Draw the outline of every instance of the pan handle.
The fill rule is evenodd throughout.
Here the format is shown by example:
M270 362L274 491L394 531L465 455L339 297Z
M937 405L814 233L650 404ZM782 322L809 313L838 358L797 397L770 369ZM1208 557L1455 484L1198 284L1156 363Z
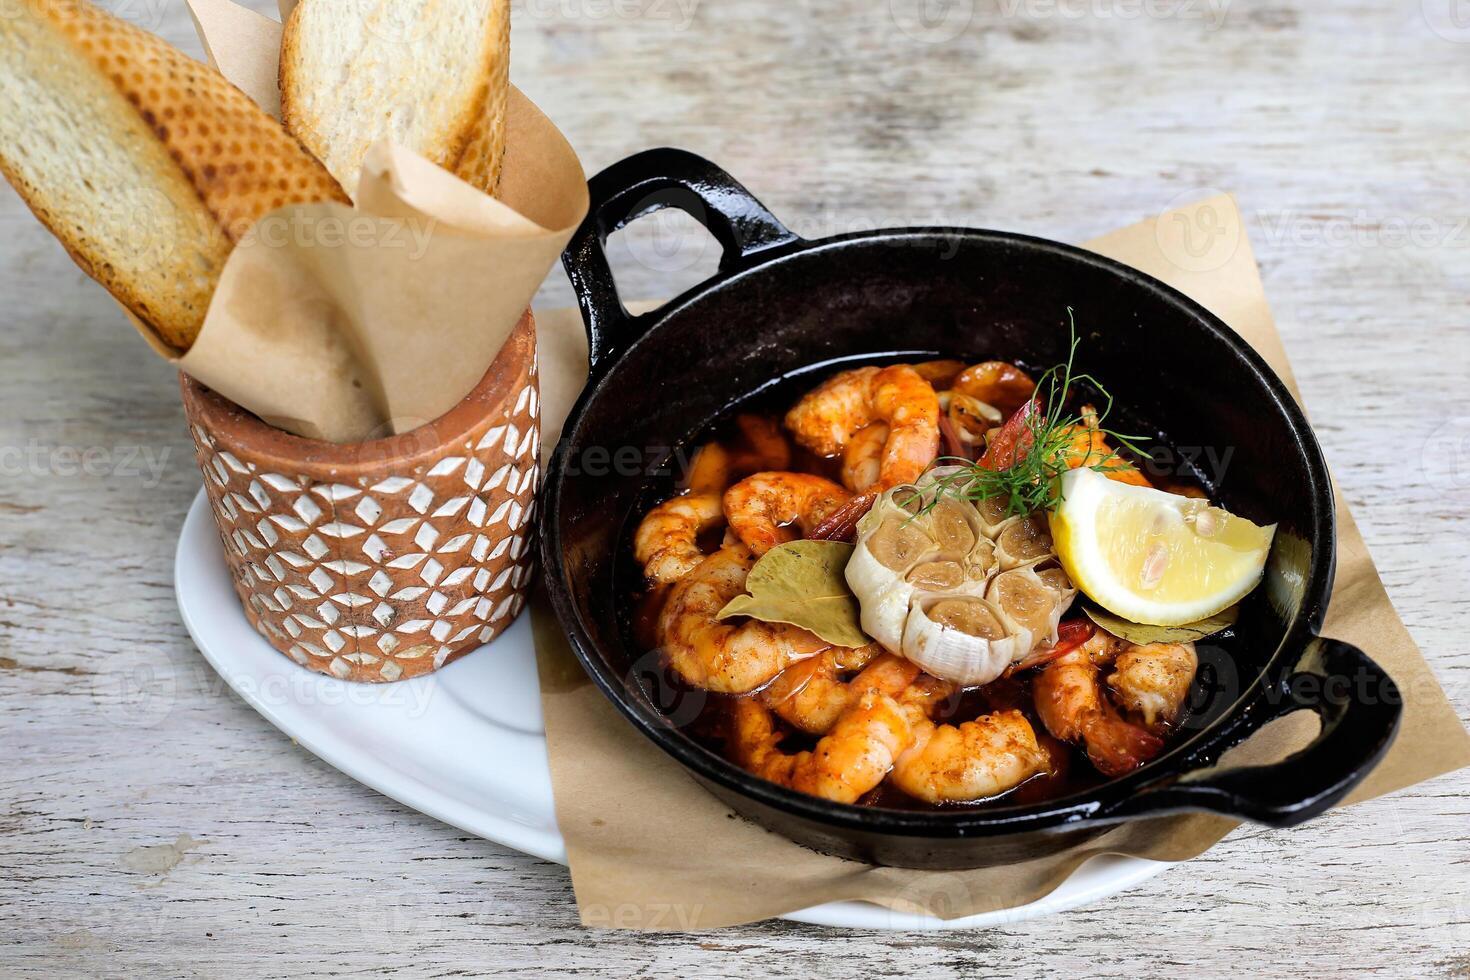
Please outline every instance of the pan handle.
M589 180L590 210L563 253L562 263L575 291L589 339L589 362L594 376L616 360L656 318L655 311L633 317L619 297L605 251L607 237L636 218L670 207L685 211L711 232L723 249L719 269L722 274L738 269L746 259L799 242L799 238L782 225L749 191L713 163L690 152L672 148L657 148L640 152L606 168Z
M1094 816L1104 820L1144 817L1179 811L1206 811L1277 827L1292 826L1317 816L1337 803L1366 776L1387 751L1397 731L1402 712L1402 697L1390 676L1360 649L1336 640L1314 636L1290 675L1277 686L1261 711L1243 721L1230 744L1238 744L1274 718L1305 708L1318 714L1322 727L1311 745L1275 764L1218 771L1204 770L1148 785Z

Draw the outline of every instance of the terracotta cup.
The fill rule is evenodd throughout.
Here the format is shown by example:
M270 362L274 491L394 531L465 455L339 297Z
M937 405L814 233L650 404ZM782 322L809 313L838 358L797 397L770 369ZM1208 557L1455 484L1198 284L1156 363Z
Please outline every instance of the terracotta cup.
M459 405L432 423L398 436L346 446L300 438L275 428L186 376L181 376L183 399L208 497L237 593L252 624L275 648L306 668L353 681L393 682L427 673L495 638L520 613L532 573L535 494L539 476L539 397L534 320L528 310L476 388Z

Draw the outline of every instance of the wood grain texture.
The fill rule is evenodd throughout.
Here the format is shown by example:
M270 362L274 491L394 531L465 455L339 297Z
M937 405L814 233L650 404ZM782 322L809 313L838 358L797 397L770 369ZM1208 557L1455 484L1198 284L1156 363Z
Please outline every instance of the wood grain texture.
M699 936L593 933L578 927L565 871L450 829L364 789L291 743L224 688L194 650L177 618L171 584L174 535L199 484L172 375L7 190L0 198L0 698L0 974L195 976L485 973L598 976L1338 975L1342 971L1418 977L1470 975L1470 773L1456 774L1287 832L1243 828L1205 856L1088 909L983 933L849 935L779 922ZM1220 188L1241 200L1280 326L1324 447L1398 607L1464 717L1470 714L1470 657L1462 638L1470 511L1470 207L1465 196L1470 46L1435 34L1442 0L1194 4L1116 0L933 0L923 21L920 0L780 4L743 0L516 0L513 76L579 147L589 173L647 145L681 145L719 161L808 237L889 224L980 224L1078 241ZM653 218L618 238L617 261L627 295L663 295L712 269L715 249L678 220ZM178 0L110 0L111 7L197 53L185 6ZM540 302L568 304L567 284L555 274Z

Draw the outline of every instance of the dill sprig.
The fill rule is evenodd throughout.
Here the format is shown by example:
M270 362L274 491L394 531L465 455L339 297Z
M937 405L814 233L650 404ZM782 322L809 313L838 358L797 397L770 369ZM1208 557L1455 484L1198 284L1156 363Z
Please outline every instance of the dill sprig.
M1061 502L1060 477L1070 469L1086 467L1103 472L1129 467L1116 448L1102 454L1086 439L1086 450L1079 453L1077 433L1090 427L1137 455L1146 455L1137 443L1141 437L1124 435L1102 426L1113 408L1113 397L1093 375L1074 373L1075 356L1079 345L1073 312L1069 306L1070 343L1066 362L1052 367L1039 377L1031 405L1037 406L1024 417L1025 434L1015 440L1008 464L994 469L961 457L941 457L938 464L957 464L962 468L934 479L920 496L921 514L929 511L945 496L976 502L1001 497L1009 515L1024 515L1040 510L1051 511ZM1087 385L1096 392L1100 402L1092 419L1067 409L1075 386Z

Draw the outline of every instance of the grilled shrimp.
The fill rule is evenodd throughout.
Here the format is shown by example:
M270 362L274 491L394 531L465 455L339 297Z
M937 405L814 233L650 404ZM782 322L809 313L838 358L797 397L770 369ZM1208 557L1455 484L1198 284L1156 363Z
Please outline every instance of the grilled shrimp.
M791 725L811 734L825 734L846 710L871 690L897 697L918 678L919 668L911 662L887 653L877 643L860 648L833 648L786 669L758 695L763 704ZM841 671L863 668L852 680L843 681Z
M786 787L838 802L853 803L880 784L912 739L909 721L900 705L886 694L872 690L842 714L812 750L788 754L780 749L781 736L768 709L752 697L734 701L731 744L736 761L752 774Z
M737 480L758 472L784 470L791 466L791 447L780 427L774 420L759 415L741 414L735 419L742 438L731 448L720 442L707 443L696 452L689 471L688 484L692 492L722 493Z
M897 758L890 777L895 786L910 796L931 803L976 801L1003 793L1037 774L1050 770L1049 754L1039 744L1030 724L1019 710L1003 710L956 725L936 725L924 711L906 704L913 733L913 744Z
M653 584L668 584L679 580L705 559L698 545L699 534L723 524L724 518L720 497L711 493L692 493L667 500L651 509L641 521L634 535L634 559L642 565L647 579Z
M860 429L874 421L871 403L875 378L882 369L875 366L865 366L839 372L806 394L786 415L784 421L798 443L820 456L831 457L842 451L848 439Z
M1198 659L1193 643L1157 643L1129 647L1115 659L1115 671L1106 681L1125 708L1142 718L1145 726L1152 730L1169 726L1176 720L1185 702L1198 667Z
M745 694L763 685L792 664L821 652L830 645L808 631L790 625L749 620L742 622L724 622L715 618L730 600L744 593L746 577L755 560L743 546L726 546L708 557L673 586L658 618L658 634L669 663L682 678L694 686L719 693Z
M1071 440L1068 464L1071 468L1086 466L1102 467L1102 474L1115 481L1138 486L1151 487L1152 483L1132 464L1120 456L1114 455L1115 450L1107 444L1104 434L1101 430L1095 408L1091 405L1084 405L1081 412L1082 424L1072 427L1070 432Z
M816 475L788 472L766 472L747 477L726 491L723 498L724 512L732 530L758 558L777 545L796 539L799 532L807 534L828 515L847 501L849 495L841 486Z
M688 485L691 493L720 495L732 483L735 464L732 453L721 442L709 442L700 447L693 456L688 473Z
M1034 679L1033 688L1036 710L1043 724L1052 736L1066 742L1082 743L1092 764L1105 775L1117 776L1138 768L1162 751L1163 741L1145 729L1123 718L1106 697L1099 678L1102 666L1109 662L1123 643L1100 629L1089 642L1049 663Z
M883 451L889 438L889 426L883 422L872 422L853 435L844 449L841 476L844 486L856 493L862 493L879 482Z
M938 397L932 385L914 368L906 365L893 365L885 368L865 367L840 372L806 395L786 414L785 423L799 443L820 456L833 456L842 452L856 433L875 422L885 422L889 429L879 457L878 490L914 481L937 457L940 439Z
M950 386L950 390L991 406L1008 418L1035 394L1035 382L1023 371L1011 363L999 361L987 361L968 367L958 375Z
M741 434L743 446L737 449L737 457L748 457L753 468L751 472L766 470L784 470L791 466L791 447L780 425L775 419L756 414L742 414L736 417L736 424Z
M941 359L912 364L913 369L926 381L938 391L949 389L953 385L955 380L965 369L965 365L962 361L950 359Z

